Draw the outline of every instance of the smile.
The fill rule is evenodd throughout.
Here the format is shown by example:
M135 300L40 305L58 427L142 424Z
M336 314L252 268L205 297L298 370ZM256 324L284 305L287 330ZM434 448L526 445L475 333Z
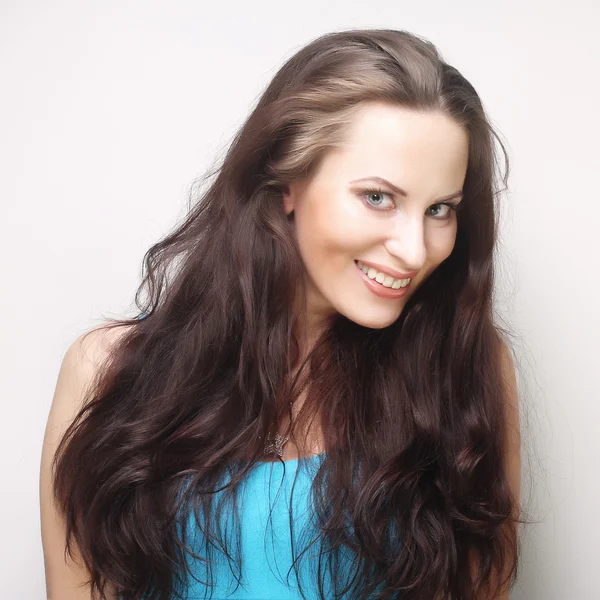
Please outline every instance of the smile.
M395 299L404 296L407 292L411 279L395 279L390 276L376 270L365 265L359 261L354 261L361 278L369 290L376 295L384 298Z

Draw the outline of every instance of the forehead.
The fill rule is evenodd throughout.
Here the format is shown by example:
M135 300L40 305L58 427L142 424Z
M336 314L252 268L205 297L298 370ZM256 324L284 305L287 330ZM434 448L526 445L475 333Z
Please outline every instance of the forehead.
M340 176L356 178L377 175L406 188L414 186L415 190L442 194L454 192L462 186L468 162L468 135L460 125L440 111L420 111L383 103L370 103L360 108L347 126L344 139L325 159L324 169L333 168Z

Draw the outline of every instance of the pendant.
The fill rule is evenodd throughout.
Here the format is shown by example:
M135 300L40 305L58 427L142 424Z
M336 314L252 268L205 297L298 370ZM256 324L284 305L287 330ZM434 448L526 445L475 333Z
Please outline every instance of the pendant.
M267 438L267 442L265 445L264 453L269 454L273 453L281 458L283 455L283 447L289 438L281 436L280 434L276 434L273 439L270 433Z

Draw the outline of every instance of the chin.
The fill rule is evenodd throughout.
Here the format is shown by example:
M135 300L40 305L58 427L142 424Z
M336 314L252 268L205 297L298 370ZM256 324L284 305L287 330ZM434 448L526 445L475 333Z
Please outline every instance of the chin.
M372 329L383 329L393 324L398 318L402 311L402 306L399 309L392 311L373 310L369 311L354 311L342 312L346 318L361 326Z

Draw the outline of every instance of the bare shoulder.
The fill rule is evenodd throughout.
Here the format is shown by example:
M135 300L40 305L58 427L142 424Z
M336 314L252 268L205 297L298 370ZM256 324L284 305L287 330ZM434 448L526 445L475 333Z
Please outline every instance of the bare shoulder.
M83 333L70 344L62 360L51 405L48 422L53 427L63 424L62 431L70 423L82 407L89 388L102 365L120 339L133 326L113 328L107 328L102 325ZM49 431L47 426L46 435L49 441L58 441L58 436Z
M510 349L506 342L502 341L500 344L500 356L501 370L504 387L507 416L508 425L514 429L513 435L518 434L519 426L519 392L517 382L514 360Z
M125 333L131 329L132 325L108 328L103 324L82 334L71 343L62 360L46 425L42 449L39 479L41 530L45 569L47 596L50 600L89 600L91 596L87 584L88 574L82 565L65 558L66 530L62 515L55 505L52 480L53 470L52 462L58 445L66 430L83 406L90 387L96 375L114 347Z
M516 521L519 517L520 511L521 471L521 439L519 409L519 395L514 362L511 349L505 341L500 340L499 358L502 387L503 407L505 411L506 434L504 438L505 445L504 449L505 457L506 476L513 502L513 520L507 521L506 527L515 530L514 534L518 537L518 527ZM510 558L505 565L505 572L499 574L494 571L491 578L492 588L496 588L500 582L507 578L510 566ZM495 595L492 599L489 595L485 600L509 600L509 590L504 585L499 595ZM477 569L477 561L473 561L471 567L474 573Z
M98 370L124 335L132 329L135 325L108 328L104 325L99 325L82 334L71 343L64 356L59 375L59 380L62 375L71 378L73 383L88 385L92 380Z
M520 399L516 376L515 365L510 348L502 341L500 352L502 377L503 381L506 422L505 445L507 478L514 501L515 518L519 517L519 507L521 492L521 438L520 415Z

